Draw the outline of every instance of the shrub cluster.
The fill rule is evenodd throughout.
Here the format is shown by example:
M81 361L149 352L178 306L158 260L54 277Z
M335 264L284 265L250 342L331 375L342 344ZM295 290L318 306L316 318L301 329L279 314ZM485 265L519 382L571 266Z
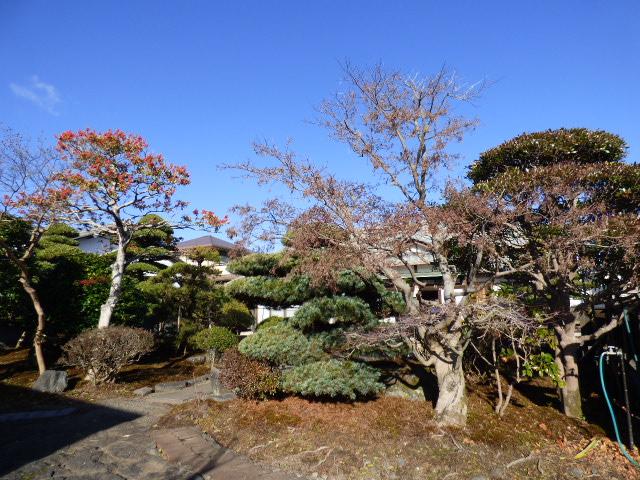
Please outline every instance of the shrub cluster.
M378 371L361 363L333 359L313 362L298 366L283 374L282 385L284 391L306 396L338 398L354 400L359 397L365 397L377 394L385 388L380 381L380 375Z
M222 356L220 367L220 380L223 386L232 390L241 398L254 399L262 399L274 395L278 392L280 383L280 372L264 362L253 360L243 355L235 348L230 348Z
M154 346L154 338L151 332L143 329L118 326L112 326L107 328L86 330L65 344L63 348L63 362L68 365L78 367L93 380L94 384L114 381L116 376L124 366L134 363L143 355L151 351Z

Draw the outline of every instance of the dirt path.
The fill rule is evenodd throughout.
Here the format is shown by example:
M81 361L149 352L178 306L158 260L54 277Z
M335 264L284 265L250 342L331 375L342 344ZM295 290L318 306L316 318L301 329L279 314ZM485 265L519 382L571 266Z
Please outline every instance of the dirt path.
M158 419L168 411L168 405L137 399L113 399L94 404L84 404L65 409L45 410L51 416L43 419L41 415L26 415L0 418L0 437L2 441L0 460L0 477L7 480L76 479L112 480L172 479L239 480L259 479L266 480L289 480L297 477L268 470L219 446L209 437L194 429L184 428L165 429L157 426Z

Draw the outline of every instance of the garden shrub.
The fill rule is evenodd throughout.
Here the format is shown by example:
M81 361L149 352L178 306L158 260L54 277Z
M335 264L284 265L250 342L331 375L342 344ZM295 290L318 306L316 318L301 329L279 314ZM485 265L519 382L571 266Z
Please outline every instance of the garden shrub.
M189 342L195 349L207 352L212 350L214 359L219 354L223 353L228 349L238 344L238 337L232 332L228 328L216 326L212 326L212 327L201 330L190 338Z
M268 327L273 326L284 321L284 318L279 316L270 316L258 324L257 329L263 329Z
M366 365L356 362L332 359L313 362L298 366L289 371L284 373L282 380L282 387L284 391L301 395L322 398L340 398L353 400L374 395L382 391L385 387L379 380L380 375L378 371Z
M279 371L264 362L251 359L241 354L237 348L229 348L222 356L220 367L220 380L223 386L232 390L241 398L254 399L263 399L277 393L279 389L280 379Z
M63 347L63 362L68 365L78 367L93 380L94 384L114 381L116 376L124 366L134 363L143 355L151 351L154 346L154 338L151 332L143 329L118 326L112 326L107 328L86 330L68 342Z
M310 352L310 343L303 333L293 328L286 322L282 322L275 325L261 329L243 340L239 345L239 351L243 354L255 360L261 360L277 366L284 366L299 365L304 362L309 360Z
M175 346L177 350L185 349L185 354L187 347L192 345L191 338L202 329L202 325L192 321L183 319L180 324L180 327L175 340Z
M368 304L359 298L344 296L338 296L334 297L325 297L315 298L303 304L293 317L289 321L290 325L305 331L310 331L329 324L331 320L337 325L341 324L350 325L362 325L373 324L377 321Z
M254 318L247 306L238 300L231 299L222 306L221 314L216 323L235 331L250 329L254 323Z

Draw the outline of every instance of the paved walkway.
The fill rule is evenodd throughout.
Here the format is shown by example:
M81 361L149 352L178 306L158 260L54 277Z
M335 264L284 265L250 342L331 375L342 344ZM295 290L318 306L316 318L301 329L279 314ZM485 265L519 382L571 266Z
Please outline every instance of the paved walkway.
M189 399L187 393L161 392L141 399L114 399L96 404L78 403L71 412L64 415L36 415L32 418L12 419L0 423L0 478L9 480L80 479L109 480L140 480L144 479L173 480L291 480L298 477L264 468L220 446L212 439L194 427L166 429L157 428L157 422L169 409L168 403L178 403L175 397L179 396L183 401ZM168 402L160 402L164 395ZM192 391L203 392L197 388Z

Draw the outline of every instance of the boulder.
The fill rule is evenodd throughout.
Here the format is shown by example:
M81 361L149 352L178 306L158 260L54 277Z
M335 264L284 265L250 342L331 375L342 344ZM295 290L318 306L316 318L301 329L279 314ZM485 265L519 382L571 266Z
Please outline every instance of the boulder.
M45 370L34 383L32 387L35 390L48 393L61 393L66 389L68 384L67 374L65 371Z

